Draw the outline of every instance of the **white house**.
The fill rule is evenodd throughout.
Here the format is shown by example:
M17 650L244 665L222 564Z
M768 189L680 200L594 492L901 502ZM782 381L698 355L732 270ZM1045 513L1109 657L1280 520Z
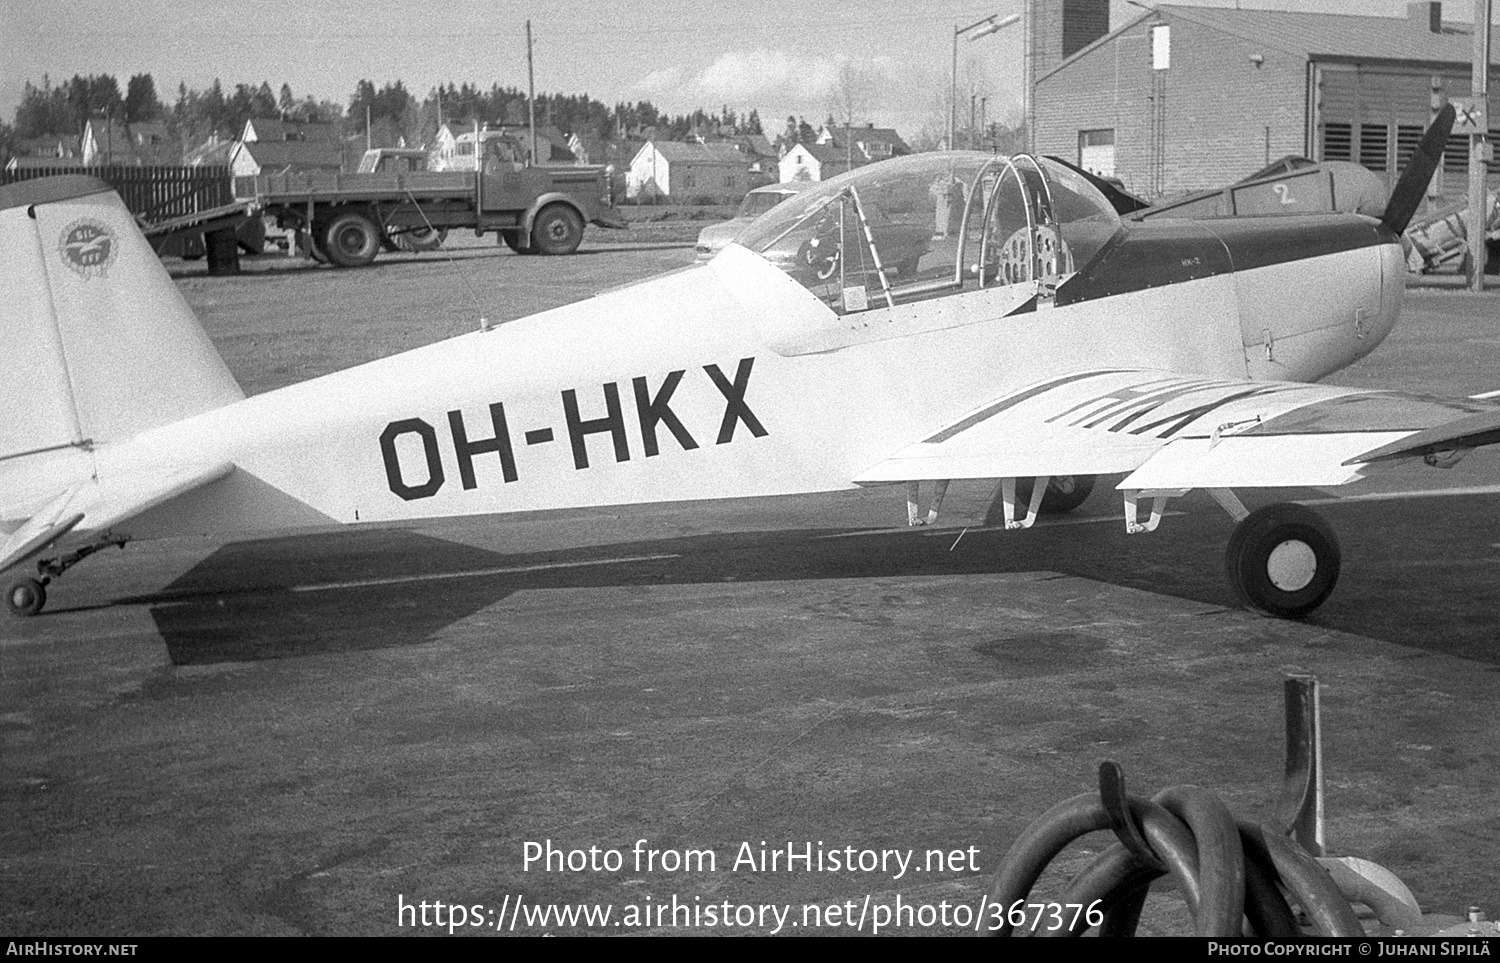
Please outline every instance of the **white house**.
M877 128L871 123L846 127L840 126L824 126L819 133L815 143L844 151L846 138L852 145L852 155L856 168L866 162L874 162L911 153L910 148L893 128Z
M668 197L681 200L705 198L717 201L738 200L748 192L750 160L737 146L730 144L697 144L654 140L646 143L631 160L626 176L626 197Z
M271 141L267 140L243 141L236 142L230 154L229 163L233 176L251 176L263 173L276 173L307 170L340 171L344 166L343 144L339 141Z
M796 144L779 160L780 181L821 181L848 170L849 165L845 150L831 146ZM855 166L860 166L862 159L855 153Z
M313 142L336 143L342 141L337 124L261 118L252 118L246 121L240 140L246 142Z

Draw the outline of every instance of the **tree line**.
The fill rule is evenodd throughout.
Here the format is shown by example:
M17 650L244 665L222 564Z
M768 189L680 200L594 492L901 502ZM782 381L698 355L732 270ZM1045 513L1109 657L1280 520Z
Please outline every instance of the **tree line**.
M111 74L78 75L58 84L45 74L40 85L27 81L12 124L0 123L0 164L22 148L22 142L42 138L77 139L89 118L102 118L129 124L163 122L174 141L186 149L216 136L224 140L237 137L248 119L273 118L337 123L345 135L369 134L383 146L402 138L409 144L430 143L441 124L522 125L528 122L531 106L525 91L496 84L486 90L471 84L441 84L419 99L398 80L378 86L369 79L358 80L346 104L305 95L299 98L289 85L238 83L231 89L216 79L202 91L180 84L174 104L163 103L150 73L131 75L122 92L120 82ZM724 106L717 112L701 110L670 116L647 101L607 105L585 94L542 93L535 98L537 124L606 142L654 127L657 136L681 140L694 131L728 134L763 134L757 111L742 115Z

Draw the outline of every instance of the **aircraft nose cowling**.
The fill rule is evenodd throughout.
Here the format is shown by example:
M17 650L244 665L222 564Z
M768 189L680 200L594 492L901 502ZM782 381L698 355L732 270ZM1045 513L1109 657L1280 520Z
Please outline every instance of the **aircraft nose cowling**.
M1369 353L1389 335L1399 321L1404 296L1407 268L1402 248L1394 243L1381 248L1381 293L1379 310L1362 333L1359 358Z

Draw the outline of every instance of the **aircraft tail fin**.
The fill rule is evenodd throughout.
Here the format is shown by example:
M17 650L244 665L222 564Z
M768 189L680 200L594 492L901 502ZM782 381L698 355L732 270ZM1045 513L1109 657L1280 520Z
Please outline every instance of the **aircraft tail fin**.
M73 174L0 186L0 289L7 296L0 323L0 460L65 447L88 447L118 440L241 399L244 395L119 197L102 180Z
M1455 110L1451 104L1446 104L1424 134L1392 192L1381 222L1398 235L1403 232L1421 204L1428 186L1440 162L1455 120Z

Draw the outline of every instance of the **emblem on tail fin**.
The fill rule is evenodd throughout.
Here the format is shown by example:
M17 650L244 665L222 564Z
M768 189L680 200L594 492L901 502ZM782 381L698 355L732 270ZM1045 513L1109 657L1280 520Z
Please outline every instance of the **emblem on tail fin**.
M85 278L104 277L117 255L117 240L113 232L105 223L89 218L71 222L62 232L59 243L59 251L65 263L76 273Z

